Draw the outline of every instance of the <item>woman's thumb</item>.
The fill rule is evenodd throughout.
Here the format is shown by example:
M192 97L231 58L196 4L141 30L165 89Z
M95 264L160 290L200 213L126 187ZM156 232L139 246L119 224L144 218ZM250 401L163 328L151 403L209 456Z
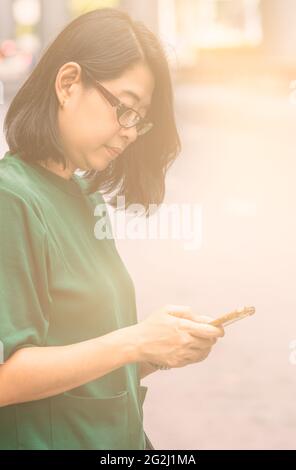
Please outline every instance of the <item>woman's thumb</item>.
M171 315L176 316L180 318L193 319L192 316L193 318L192 310L190 306L180 305L166 305L165 308L166 312L170 314Z
M193 314L190 306L180 305L167 305L165 308L167 312L171 315L191 320L200 323L210 323L213 319L214 318L208 316L196 314Z

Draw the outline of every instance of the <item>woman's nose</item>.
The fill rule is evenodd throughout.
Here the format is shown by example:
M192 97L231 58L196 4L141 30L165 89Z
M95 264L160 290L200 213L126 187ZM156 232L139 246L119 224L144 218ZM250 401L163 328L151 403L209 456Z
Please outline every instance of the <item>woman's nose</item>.
M119 132L121 136L125 138L128 142L127 141L127 145L133 142L137 139L138 135L137 130L135 125L134 127L128 128L121 128Z

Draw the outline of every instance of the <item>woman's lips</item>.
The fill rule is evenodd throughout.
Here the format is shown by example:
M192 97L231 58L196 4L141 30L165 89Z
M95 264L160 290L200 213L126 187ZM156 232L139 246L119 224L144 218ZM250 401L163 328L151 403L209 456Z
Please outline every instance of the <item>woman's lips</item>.
M109 147L105 146L104 147L108 153L109 156L113 159L117 157L118 155L119 157L120 152L116 151Z

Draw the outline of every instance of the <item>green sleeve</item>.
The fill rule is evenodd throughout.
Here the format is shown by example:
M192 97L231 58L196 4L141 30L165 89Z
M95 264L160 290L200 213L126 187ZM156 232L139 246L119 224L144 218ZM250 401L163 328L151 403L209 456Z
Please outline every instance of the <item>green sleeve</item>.
M17 349L29 346L41 346L45 343L49 324L48 315L50 300L48 285L48 274L47 270L48 250L46 231L40 220L32 207L19 196L5 189L0 189L0 281L0 339L4 357L2 362L7 360Z

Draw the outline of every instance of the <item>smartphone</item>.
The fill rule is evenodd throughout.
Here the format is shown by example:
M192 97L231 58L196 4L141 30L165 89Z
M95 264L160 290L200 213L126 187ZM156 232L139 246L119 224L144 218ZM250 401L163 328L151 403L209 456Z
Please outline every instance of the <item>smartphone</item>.
M224 326L252 315L255 313L255 307L243 307L245 308L238 309L223 315L214 320L209 323L210 324L214 326Z

